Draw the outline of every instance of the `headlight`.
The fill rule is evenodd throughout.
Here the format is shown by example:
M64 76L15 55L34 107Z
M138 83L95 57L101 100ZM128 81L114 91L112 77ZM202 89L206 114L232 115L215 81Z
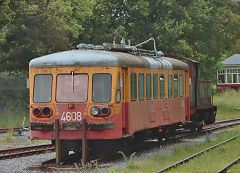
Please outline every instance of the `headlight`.
M98 107L96 106L95 106L91 108L91 113L93 116L97 116L98 115L100 111Z

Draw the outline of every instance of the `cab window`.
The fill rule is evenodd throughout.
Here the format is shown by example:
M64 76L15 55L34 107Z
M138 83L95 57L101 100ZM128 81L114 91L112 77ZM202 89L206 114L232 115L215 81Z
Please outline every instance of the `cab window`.
M46 103L51 101L52 87L52 75L48 74L39 74L41 75L36 75L34 78L34 94L33 101L36 103Z
M57 77L56 96L56 101L59 102L86 102L88 98L88 75L86 74L66 74L62 75L58 75Z
M111 74L94 74L93 77L93 83L92 98L93 102L110 102L111 100L111 91L112 79Z

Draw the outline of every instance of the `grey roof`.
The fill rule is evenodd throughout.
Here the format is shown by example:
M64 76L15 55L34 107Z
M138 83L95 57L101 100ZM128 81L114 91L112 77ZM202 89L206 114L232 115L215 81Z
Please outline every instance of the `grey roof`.
M88 67L92 66L101 67L111 67L115 66L126 67L131 67L150 68L171 69L175 69L188 70L188 65L185 63L175 59L162 57L163 58L154 58L143 56L136 56L128 53L98 50L72 50L68 51L60 52L36 58L30 61L29 66L30 68L47 67L71 66L79 66Z
M226 65L240 65L240 54L236 54L224 60L223 63Z

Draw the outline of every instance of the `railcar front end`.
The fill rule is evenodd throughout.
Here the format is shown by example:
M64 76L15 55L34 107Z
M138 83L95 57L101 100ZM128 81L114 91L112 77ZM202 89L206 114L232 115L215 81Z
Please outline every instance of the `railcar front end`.
M86 119L88 126L87 134L87 139L116 139L122 137L122 128L121 89L119 82L119 67L67 67L46 67L30 68L30 117L31 131L30 135L31 139L43 139L54 140L55 138L54 125L55 119L59 119L61 128L60 135L60 140L80 140L82 137L82 118Z

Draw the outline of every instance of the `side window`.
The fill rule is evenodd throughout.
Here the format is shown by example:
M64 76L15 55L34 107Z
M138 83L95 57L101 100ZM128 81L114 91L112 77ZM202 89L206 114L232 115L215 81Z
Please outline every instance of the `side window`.
M139 90L139 100L144 100L144 74L139 74L138 84Z
M112 79L111 74L94 74L93 77L93 87L92 98L93 102L110 102L111 100L111 91Z
M158 98L158 74L153 74L153 98L156 99Z
M146 99L151 99L151 92L152 94L151 87L151 74L147 74L146 77Z
M34 91L33 96L34 94L33 101L36 103L46 103L51 101L52 96L52 75L48 74L42 74L40 75L36 75L34 78Z
M160 76L160 98L164 98L165 94L165 81L164 76L162 73Z
M174 74L174 96L175 98L178 97L178 74Z
M168 77L168 97L171 98L172 98L172 74L169 74Z
M184 84L183 75L180 75L179 78L179 83L180 83L179 87L180 93L180 97L183 97L184 95Z
M134 101L137 99L137 84L136 77L136 73L131 73L131 100Z

